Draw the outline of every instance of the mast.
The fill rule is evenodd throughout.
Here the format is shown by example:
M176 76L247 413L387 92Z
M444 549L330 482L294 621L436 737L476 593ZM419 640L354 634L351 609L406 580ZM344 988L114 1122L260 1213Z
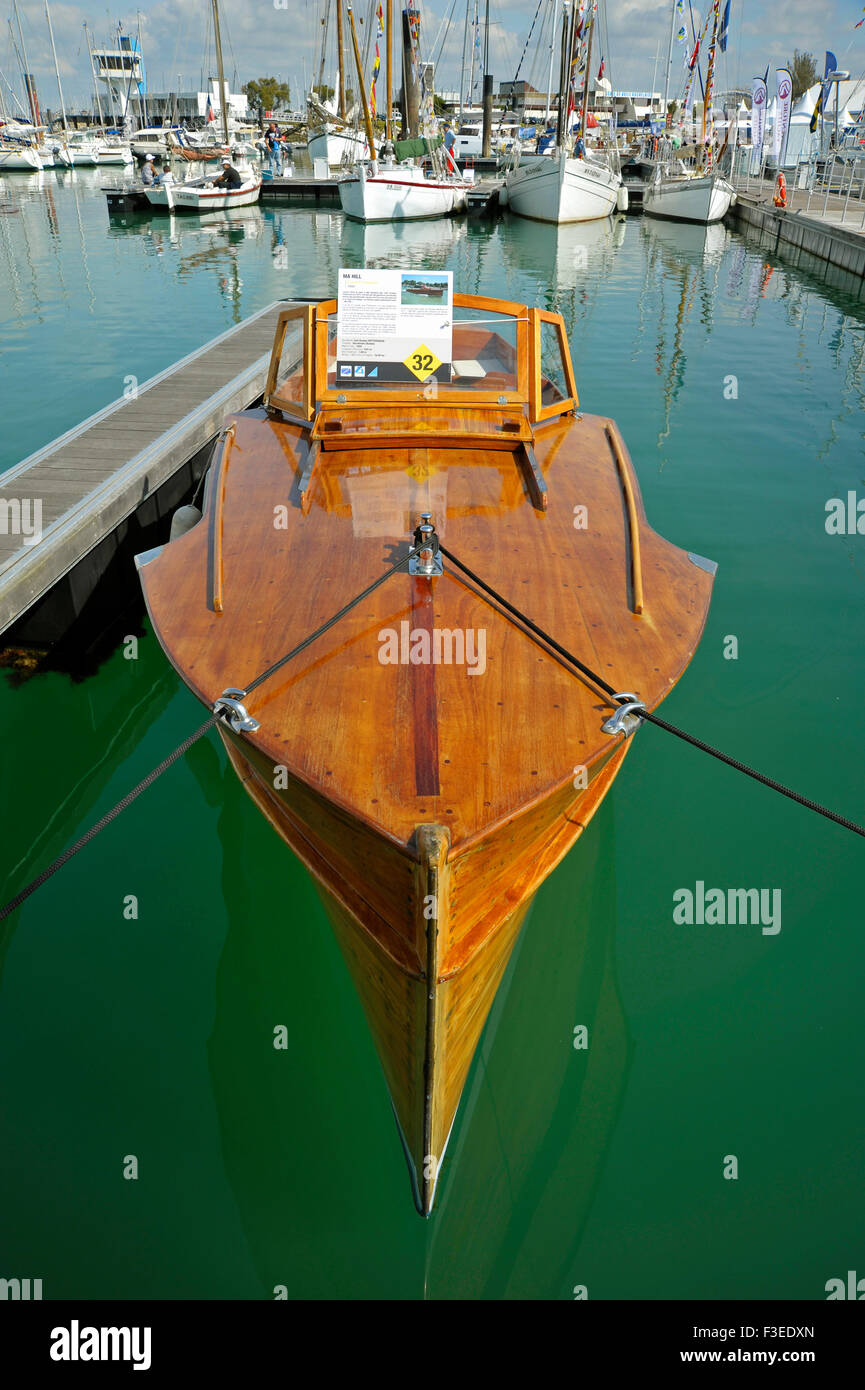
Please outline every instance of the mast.
M552 106L552 81L555 47L555 41L558 13L559 0L554 0L553 20L550 39L550 56L547 93L547 102L545 120L545 126L549 126Z
M61 107L61 111L64 134L68 137L68 128L63 95L52 26L48 1L46 0L45 8L57 82L58 92Z
M93 56L88 27L86 21L84 24L85 38L89 54L91 70L94 86L94 90L99 118L100 128L104 128L105 124L101 104Z
M352 6L348 4L348 15L351 31L354 54L367 138L371 160L375 160L376 156L373 125L371 119L361 61L354 21Z
M13 9L15 14L19 36L21 56L23 61L23 74L27 98L32 122L35 126L39 124L39 115L32 87L32 78L29 67L29 62L26 51L17 0L13 0Z
M566 90L569 77L570 33L570 9L569 0L564 0L562 14L562 24L558 104L556 134L556 147L562 148L566 118L565 111Z
M149 125L146 103L145 85L142 81L138 83L139 93L139 109L143 127L145 128ZM141 34L141 16L140 11L137 14L137 41L138 51L137 55L138 59L139 71L143 72ZM134 72L134 62L132 62L132 69Z
M591 63L592 47L595 18L595 7L591 0L592 6L590 18L587 47L586 70L583 98L583 106L580 127L580 135L584 140L587 123L589 92L591 77Z
M403 115L406 133L409 138L417 138L419 129L419 97L413 61L413 43L408 5L402 12L403 59Z
M676 0L671 0L671 14L668 59L665 75L663 109L665 128L666 128L669 93L673 53L675 20L676 8Z
M228 104L225 83L223 59L218 9L218 0L212 0L215 45L217 62L224 143L228 147L230 143L228 124Z
M460 84L460 106L459 117L460 127L462 127L464 115L464 103L463 99L464 95L466 68L467 46L468 39L469 19L471 0L466 0L466 14L465 18L462 61Z
M489 71L489 34L490 12L489 0L485 0L485 27L483 61L483 113L482 136L482 157L489 157L491 150L491 137L493 94L493 76Z
M342 0L335 0L336 7L339 84L339 111L341 120L345 122L347 118L345 89L346 89L345 75L344 54L343 19Z
M393 0L386 0L386 97L385 126L386 140L390 141L392 137L391 123L393 64L393 46L392 42L393 14Z
M701 129L701 140L700 161L701 165L703 161L703 150L705 145L707 112L711 110L714 75L714 67L720 0L714 0L712 37L710 46L703 106Z

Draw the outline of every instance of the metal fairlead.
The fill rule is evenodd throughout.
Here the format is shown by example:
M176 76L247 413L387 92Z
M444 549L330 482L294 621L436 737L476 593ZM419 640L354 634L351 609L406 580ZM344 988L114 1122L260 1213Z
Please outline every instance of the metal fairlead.
M260 727L260 723L250 715L241 701L246 697L247 691L233 688L227 688L215 702L213 706L213 713L224 717L226 721L234 732L256 732Z
M639 727L642 721L637 712L646 709L645 703L641 701L631 692L620 692L613 695L613 699L624 701L602 725L602 731L612 736L616 736L621 733L627 738Z
M435 577L443 574L443 563L439 547L439 542L432 519L432 513L423 513L419 524L414 533L414 544L409 558L408 574L425 577Z

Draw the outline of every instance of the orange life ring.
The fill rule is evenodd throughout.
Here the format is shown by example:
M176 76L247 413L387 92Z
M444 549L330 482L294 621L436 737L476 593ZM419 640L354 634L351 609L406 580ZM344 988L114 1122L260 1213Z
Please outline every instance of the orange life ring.
M779 171L777 182L777 190L773 201L775 206L781 208L786 208L787 204L786 185L786 180L783 171Z

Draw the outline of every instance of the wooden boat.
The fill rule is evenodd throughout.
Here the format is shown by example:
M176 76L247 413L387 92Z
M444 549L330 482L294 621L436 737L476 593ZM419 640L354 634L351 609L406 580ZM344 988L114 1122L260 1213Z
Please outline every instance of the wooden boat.
M217 724L234 768L254 802L313 875L370 1021L402 1136L418 1209L429 1214L454 1117L477 1043L532 897L590 820L616 776L638 720L466 576L458 560L611 686L655 708L684 671L703 631L715 566L662 540L647 525L631 461L613 421L580 412L563 320L557 315L505 301L455 295L452 380L402 384L337 379L334 300L287 308L279 318L264 406L230 417L210 469L201 521L171 543L139 557L140 576L154 628L170 660L197 697L226 716ZM256 679L343 609L340 619L259 684ZM428 530L411 539L422 513L432 515ZM417 573L387 571L406 556ZM379 586L347 608L377 578Z

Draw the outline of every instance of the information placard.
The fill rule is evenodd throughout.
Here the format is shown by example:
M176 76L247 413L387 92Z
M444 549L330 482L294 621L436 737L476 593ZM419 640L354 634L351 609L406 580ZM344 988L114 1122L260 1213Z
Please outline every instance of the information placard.
M404 271L397 269L339 270L336 385L353 386L370 381L392 383L434 380L445 383L451 381L453 309L452 272Z

